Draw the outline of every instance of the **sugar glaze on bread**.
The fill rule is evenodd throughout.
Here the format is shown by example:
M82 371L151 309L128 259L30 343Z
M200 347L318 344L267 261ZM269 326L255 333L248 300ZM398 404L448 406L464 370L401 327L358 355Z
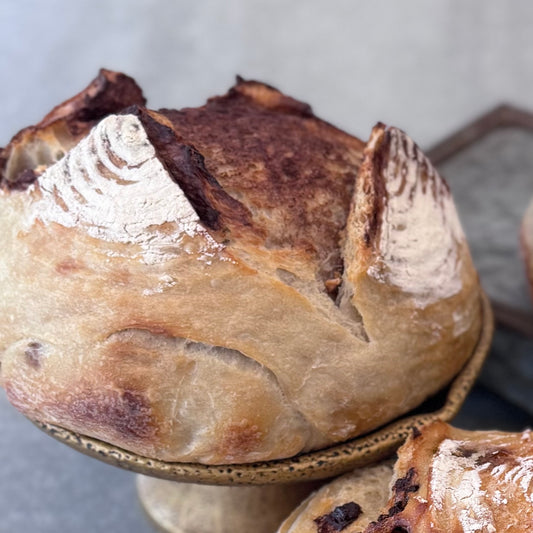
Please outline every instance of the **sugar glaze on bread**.
M336 443L371 430L410 410L450 381L471 354L480 331L480 291L477 276L446 185L412 141L398 129L377 125L367 144L314 117L309 107L263 84L241 80L227 93L196 109L150 111L145 108L142 94L128 77L104 71L99 75L108 81L58 107L48 120L19 134L1 154L0 314L0 378L10 401L27 416L54 423L150 457L171 461L235 463L281 458ZM62 143L64 155L54 160L39 157L43 145ZM125 109L118 109L116 94L127 94ZM111 104L105 106L106 87L110 87Z

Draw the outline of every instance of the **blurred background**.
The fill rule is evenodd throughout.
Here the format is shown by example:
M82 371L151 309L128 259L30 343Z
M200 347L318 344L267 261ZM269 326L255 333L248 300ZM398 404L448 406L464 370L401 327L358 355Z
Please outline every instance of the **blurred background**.
M123 71L138 80L152 108L198 106L209 96L225 92L234 82L235 74L268 82L287 93L311 104L317 115L365 139L374 123L379 120L404 128L425 148L496 104L505 101L533 109L533 40L532 35L533 3L523 0L438 0L431 2L417 0L365 2L356 0L78 0L71 2L64 0L3 0L0 4L0 98L0 145L5 144L17 130L38 120L55 105L85 87L101 67Z
M138 80L151 108L198 106L212 95L224 93L233 83L236 74L270 83L287 94L309 103L320 117L364 139L378 120L405 129L423 148L429 148L475 118L504 102L533 111L533 3L528 0L402 0L361 1L355 0L47 0L2 0L0 7L0 147L20 129L40 120L52 107L84 88L96 75L100 67L123 71ZM136 501L133 475L81 456L47 437L16 413L0 392L0 532L106 531L152 532ZM533 137L520 133L514 141L490 139L485 147L446 168L452 184L462 181L461 172L479 163L475 185L461 188L467 192L483 188L483 173L499 168L491 182L509 185L508 169L520 158L521 192L508 200L515 208L512 228L489 231L501 258L509 257L507 249L496 244L507 237L498 231L509 231L520 284L511 289L527 301L522 266L518 264L516 214L524 209L533 187ZM463 426L517 429L531 422L528 395L514 402L512 376L499 388L502 366L493 366L481 387L476 389L459 421ZM532 345L507 338L499 336L500 350L511 361L516 351L533 357ZM486 224L478 217L466 229L473 235ZM505 153L505 162L499 166L483 153L500 154ZM478 215L490 208L478 203Z

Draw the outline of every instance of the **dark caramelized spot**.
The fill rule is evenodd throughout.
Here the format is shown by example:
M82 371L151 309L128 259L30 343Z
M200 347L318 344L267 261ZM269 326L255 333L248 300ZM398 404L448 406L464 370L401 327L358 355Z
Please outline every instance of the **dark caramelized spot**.
M121 435L130 439L147 439L153 437L156 431L151 407L147 398L141 393L132 391L106 390L99 391L87 390L74 397L68 407L71 415L85 423L92 423L101 428L108 428L112 429Z
M394 503L394 505L389 508L388 513L385 517L391 517L399 513L404 510L407 504L408 499L401 499Z
M412 438L415 439L421 436L421 432L419 428L417 426L413 426L412 429Z
M39 174L32 169L26 168L17 174L16 180L9 183L10 188L14 190L24 190L28 188L37 178ZM0 173L0 179L2 174Z
M411 533L411 527L407 524L405 520L399 520L394 517L390 517L387 515L381 515L378 520L370 523L365 530L364 533Z
M410 468L405 476L396 480L393 487L393 490L397 497L399 497L409 493L418 491L419 487L419 484L413 482L416 474L415 467Z
M41 366L41 361L43 354L42 348L43 348L41 344L37 342L30 342L24 352L25 360L27 364L31 367L38 370Z
M476 450L471 448L467 448L466 446L458 446L452 453L452 455L456 457L467 458L471 457L475 452L476 454Z
M251 226L251 216L248 210L239 202L226 193L218 182L206 169L204 158L195 148L180 141L173 129L157 120L146 110L139 108L131 108L125 111L136 114L142 122L149 139L156 149L158 157L169 173L183 191L204 224L208 227L215 230L223 229L223 223L221 215L231 219L234 223L243 226Z
M341 531L356 520L362 513L361 506L354 502L349 502L345 504L337 507L330 513L319 517L313 520L317 525L317 533L334 533Z
M476 460L476 465L480 466L486 464L488 464L494 467L504 464L514 465L517 464L517 461L513 454L508 450L501 448L496 448L492 450L489 450L481 456Z
M406 508L411 493L416 493L419 489L419 484L414 482L417 476L415 468L410 468L405 476L397 479L392 488L394 500L393 504L388 510L387 514L381 514L375 522L370 523L364 533L392 533L396 531L409 531L404 524L405 522L400 513Z
M210 179L238 203L239 210L225 208L226 204L215 205L210 197L209 204L219 212L219 217L231 234L241 232L244 212L253 226L253 236L267 248L303 252L317 262L317 270L322 281L334 279L334 272L343 266L339 243L346 222L363 148L361 141L314 117L309 106L286 96L271 87L257 82L241 81L224 96L213 98L203 107L178 111L165 109L158 111L170 121L180 143L189 147L189 154L178 155L181 175L177 180L186 192L187 183L208 183ZM214 197L221 193L216 185L210 194Z
M257 425L246 421L236 424L232 424L225 428L223 432L220 436L220 440L219 452L232 457L240 457L258 448L263 438L263 434Z
M81 131L86 131L86 123L92 124L110 114L116 113L131 105L144 105L146 101L140 88L132 78L122 73L101 69L97 77L82 91L70 99L55 107L41 122L38 126L43 127L59 119L65 119L71 133L75 135Z

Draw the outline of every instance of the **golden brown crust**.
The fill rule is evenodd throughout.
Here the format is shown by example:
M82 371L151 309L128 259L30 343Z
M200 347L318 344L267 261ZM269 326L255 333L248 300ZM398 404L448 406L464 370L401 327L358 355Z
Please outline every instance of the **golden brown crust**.
M471 354L480 333L479 284L445 184L403 132L382 126L375 128L354 188L354 176L361 163L361 142L312 116L309 108L260 83L240 81L235 89L196 110L154 112L137 107L101 119L92 130L25 190L5 189L1 195L0 274L5 281L0 288L0 351L2 379L11 402L29 416L66 427L151 457L172 461L224 463L277 459L338 442L371 430L412 409L449 382ZM430 251L434 242L445 243L437 267L418 257L410 258L406 250ZM375 149L384 134L391 138L380 150L387 165L376 164ZM370 239L365 217L382 217ZM398 176L406 182L407 197L395 193ZM401 227L401 234L389 240L390 230ZM340 290L336 303L327 292ZM383 187L366 187L370 179ZM396 169L405 162L406 176ZM419 269L414 278L401 275ZM399 224L397 217L412 216Z
M434 383L439 388L444 386L443 376L455 375L464 364L476 341L480 328L479 281L447 186L416 145L400 130L379 124L373 130L365 151L356 186L353 208L348 219L344 255L346 264L339 306L347 312L354 308L361 316L369 346L376 349L375 358L385 353L399 353L398 364L391 362L397 381L408 383L413 375L417 375L417 383ZM389 401L399 405L416 405L423 400L425 387L411 385L400 390L390 385ZM413 323L417 324L417 344L411 345ZM387 302L386 319L383 310L383 302ZM424 356L418 349L424 345Z
M533 510L530 499L533 476L533 438L529 431L514 434L494 431L467 431L458 429L441 422L436 422L423 429L419 436L409 439L399 451L395 471L397 479L385 511L364 533L391 533L397 531L406 531L414 533L433 532L490 532L507 531L515 533L529 531L533 523Z
M210 99L204 107L178 111L160 110L172 123L178 138L193 154L201 153L189 168L188 174L207 173L231 196L239 201L251 216L253 225L244 236L242 229L242 216L235 218L234 212L224 212L226 226L236 238L260 239L265 247L272 250L300 250L317 264L320 278L325 281L336 277L343 267L340 249L341 234L345 224L364 144L359 140L318 119L313 115L309 106L286 96L273 88L258 82L240 80L226 95Z
M393 460L388 460L376 465L371 465L357 469L334 480L327 483L301 503L284 521L279 528L277 533L328 533L340 531L344 533L361 533L371 521L375 520L383 506L387 503L390 484L393 472Z
M469 431L458 429L439 421L432 423L413 434L399 450L393 473L391 463L359 469L327 484L301 504L280 527L278 533L326 533L328 529L319 527L328 512L335 520L335 510L344 507L351 502L361 508L361 514L337 530L350 533L493 533L504 531L523 533L530 531L533 523L533 508L531 504L531 492L533 484L533 436L530 429L518 434L493 431Z

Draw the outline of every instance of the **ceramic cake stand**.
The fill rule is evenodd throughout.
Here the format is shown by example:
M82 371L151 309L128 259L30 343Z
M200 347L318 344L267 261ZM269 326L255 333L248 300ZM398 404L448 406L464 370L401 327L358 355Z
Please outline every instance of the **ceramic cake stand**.
M32 421L41 429L56 439L85 454L111 464L140 474L137 480L138 493L143 507L155 525L162 531L176 533L273 533L298 503L320 484L319 480L329 478L392 455L414 428L435 420L449 421L457 414L476 378L488 352L493 331L493 317L488 299L483 295L483 327L478 343L469 361L448 387L416 410L369 434L330 448L300 455L289 459L251 464L213 466L187 463L168 463L139 456L98 440L80 435L54 425Z

